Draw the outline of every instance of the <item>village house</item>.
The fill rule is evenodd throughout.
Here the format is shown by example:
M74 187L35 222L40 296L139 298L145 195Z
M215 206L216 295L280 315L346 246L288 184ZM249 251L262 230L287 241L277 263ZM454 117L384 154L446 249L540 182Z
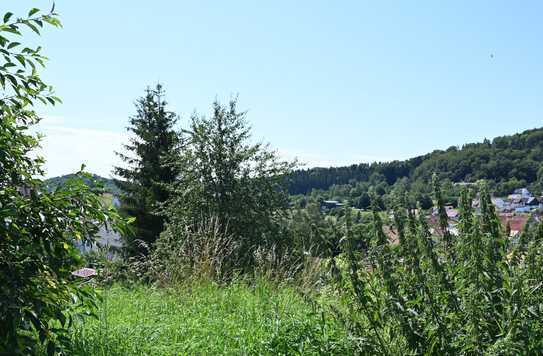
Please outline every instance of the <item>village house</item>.
M459 211L453 207L451 206L445 206L446 212L448 219L455 220L457 220L459 217Z
M506 206L507 204L505 200L501 198L492 198L491 200L493 204L496 208L498 210L503 210Z
M507 213L503 214L500 214L499 217L501 223L504 228L510 230L509 236L513 238L519 235L524 229L530 217L527 215L518 215Z
M543 208L541 203L541 199L534 197L532 193L526 188L522 188L518 189L515 189L513 193L509 195L505 199L499 198L492 198L492 202L496 208L497 211L501 213L510 213L514 212L520 214L524 214L531 213L535 211L542 210Z
M459 217L460 214L459 213L458 209L457 209L450 205L448 205L444 207L445 209L445 211L449 220L453 220L456 221ZM432 216L438 216L439 214L438 210L435 206L432 210Z
M344 204L336 200L325 200L321 202L320 205L321 210L329 210L337 208L340 208L344 206Z

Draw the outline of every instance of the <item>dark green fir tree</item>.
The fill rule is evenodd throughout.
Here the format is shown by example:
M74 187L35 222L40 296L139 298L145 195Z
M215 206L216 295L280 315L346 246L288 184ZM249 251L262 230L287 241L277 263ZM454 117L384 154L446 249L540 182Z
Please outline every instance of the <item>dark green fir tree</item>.
M164 226L164 218L157 213L160 204L168 199L168 192L164 185L172 182L175 177L175 170L170 166L165 164L166 157L175 151L179 140L174 128L178 116L173 112L167 110L167 104L164 98L165 93L163 87L159 84L154 88L147 88L144 96L135 101L136 115L130 118L127 129L131 134L130 142L124 146L126 152L117 154L125 163L125 167L114 167L114 174L118 177L115 181L122 192L121 197L121 210L127 215L135 218L134 233L127 241L127 253L133 254L147 250L141 242L148 247L154 242L162 231Z

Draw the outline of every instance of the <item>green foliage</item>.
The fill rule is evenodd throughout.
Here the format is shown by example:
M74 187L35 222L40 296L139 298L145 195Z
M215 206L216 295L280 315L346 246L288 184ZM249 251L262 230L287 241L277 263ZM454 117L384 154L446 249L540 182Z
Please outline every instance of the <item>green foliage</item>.
M46 189L42 181L36 178L42 174L41 159L28 154L39 145L39 139L28 132L29 127L40 121L32 107L36 101L51 105L59 102L50 88L40 80L36 64L42 65L45 59L39 48L31 49L14 40L21 37L22 28L26 27L38 34L45 23L57 26L61 25L52 9L49 14L39 15L39 10L33 8L26 18L14 18L12 13L6 13L0 26L0 50L3 60L0 64L0 308L0 354L31 354L40 349L50 355L69 346L68 329L78 314L90 312L94 301L92 291L70 279L70 274L80 263L80 258L74 244L74 240L91 241L99 225L105 224L124 232L124 226L114 211L109 211L103 207L98 196L80 179L71 181L51 192ZM86 179L91 179L90 175L81 174Z
M190 128L186 131L181 150L170 159L178 174L177 178L171 186L171 195L163 212L169 221L166 233L170 239L180 239L187 235L185 229L196 229L201 223L215 219L221 230L219 234L223 236L232 236L239 246L232 258L240 267L251 266L254 261L254 252L260 247L282 246L283 242L280 223L288 208L288 198L284 185L284 176L289 173L293 165L279 160L276 154L262 143L252 144L250 138L250 129L245 120L245 114L237 111L236 100L231 100L228 106L223 106L216 101L213 105L213 115L209 118L193 115L191 119Z
M196 226L186 226L180 235L164 234L158 239L151 254L145 262L146 275L150 281L163 285L170 285L195 278L218 281L230 280L236 272L235 258L239 252L240 244L232 235L225 235L224 230L216 217L209 220L203 220Z
M129 216L135 218L134 226L135 234L127 242L127 251L132 254L146 251L140 248L138 242L142 241L149 246L155 241L163 230L164 218L156 213L159 205L167 200L168 192L165 185L172 182L175 176L175 172L171 166L165 165L165 157L173 153L177 147L178 137L174 129L177 118L176 114L167 110L167 104L163 99L165 94L162 87L159 83L154 89L148 88L144 96L136 101L136 115L130 118L130 125L127 129L135 136L130 139L130 143L124 146L128 153L126 155L122 153L116 153L125 163L126 167L116 167L114 171L119 178L114 180L121 191L122 211Z
M331 216L325 216L317 203L311 202L303 209L299 208L293 209L290 218L287 220L289 224L288 228L291 234L291 238L297 251L315 256L327 257L333 254L333 251L337 250L339 243L339 239L334 237L333 230L335 226L336 219Z
M327 258L336 256L341 253L341 249L340 242L344 235L345 214L341 211L324 213L317 203L310 201L304 209L298 208L292 210L290 215L286 222L286 229L288 230L290 238L294 247L294 252L317 257ZM363 215L358 211L353 221L353 228L359 236L364 232L368 231L370 224L367 213ZM357 248L366 248L365 241L358 239L354 242Z
M399 246L392 246L384 234L381 216L374 212L372 233L367 236L370 248L366 250L357 249L353 242L355 238L348 212L345 222L345 255L349 261L348 276L350 283L345 284L340 273L337 285L344 297L353 302L350 311L336 314L359 340L359 352L371 354L436 354L540 354L543 350L542 338L543 296L541 291L543 260L543 224L525 233L520 243L514 245L504 235L485 186L480 189L481 214L475 214L472 207L472 193L463 191L460 201L461 218L459 224L459 235L453 237L443 216L443 201L440 187L436 179L434 198L438 204L439 220L432 233L426 217L420 209L416 212L405 207L405 201L397 205L394 220Z
M124 289L115 286L102 292L103 300L100 306L99 320L80 324L72 337L74 344L73 355L145 355L222 354L241 355L245 354L274 355L308 354L344 355L354 353L340 325L332 321L323 319L317 308L303 299L295 290L287 286L276 287L264 281L258 281L250 284L241 282L232 283L228 286L220 286L207 282L195 282L172 289L157 289L146 287Z
M46 345L48 354L68 346L67 329L73 322L73 318L81 312L89 312L93 306L93 291L87 287L80 286L70 276L72 271L81 264L78 250L73 246L76 240L84 243L91 242L101 223L124 232L123 226L118 224L119 218L114 210L105 210L98 195L92 193L82 180L73 179L53 192L47 192L39 181L25 182L25 188L30 190L29 196L21 195L15 187L6 186L0 190L0 201L2 208L0 217L4 223L0 231L2 238L0 245L0 282L3 287L0 293L1 323L3 327L0 332L0 344L8 351L25 353L34 351L35 346L41 344Z
M61 100L54 95L52 88L44 83L38 75L39 68L44 66L47 59L41 52L42 47L30 48L19 42L24 29L29 29L39 35L44 25L48 24L57 27L62 26L53 7L49 13L41 14L38 9L32 9L25 18L15 18L13 13L9 12L4 14L3 21L0 25L0 53L3 60L0 64L0 84L2 91L0 98L0 111L3 120L15 117L22 122L31 123L37 120L35 113L29 108L37 101L47 104L55 105Z

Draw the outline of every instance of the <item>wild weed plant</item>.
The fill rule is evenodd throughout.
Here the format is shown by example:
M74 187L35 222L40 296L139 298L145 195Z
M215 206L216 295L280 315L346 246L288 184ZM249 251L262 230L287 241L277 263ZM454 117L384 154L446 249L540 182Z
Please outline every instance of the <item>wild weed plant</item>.
M543 274L543 223L523 232L518 242L514 243L504 234L488 192L483 185L479 190L478 204L474 204L475 192L466 190L462 193L457 235L453 234L446 215L439 185L434 177L434 197L437 207L437 226L429 225L427 215L420 209L408 209L400 199L394 213L394 221L398 244L391 244L384 232L382 218L377 212L373 213L373 233L368 236L354 236L348 209L345 227L344 260L335 257L337 264L347 265L346 273L337 273L336 284L342 296L351 302L348 312L336 310L335 315L346 327L359 352L366 354L397 355L455 355L459 354L470 355L486 354L501 355L538 354L543 353ZM356 249L352 241L365 238L369 247L366 251Z

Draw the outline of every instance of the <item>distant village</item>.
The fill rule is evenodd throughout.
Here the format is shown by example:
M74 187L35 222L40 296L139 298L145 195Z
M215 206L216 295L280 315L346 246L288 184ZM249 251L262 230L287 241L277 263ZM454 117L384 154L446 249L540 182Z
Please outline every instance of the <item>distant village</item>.
M536 197L526 188L521 188L516 190L505 198L492 197L492 202L494 206L505 231L509 232L510 237L514 238L523 230L532 215L538 220L543 210L543 197ZM102 226L99 231L93 244L87 245L80 243L76 243L76 246L83 252L93 251L105 246L115 249L119 249L122 245L121 236L117 233ZM459 210L450 204L445 207L449 223L449 232L454 235L458 235ZM336 200L325 200L320 203L321 211L329 211L346 205ZM437 225L437 209L433 208L429 217L431 226ZM478 198L473 201L473 207L476 211L480 208ZM120 206L119 198L113 197L112 204L116 207ZM386 232L395 235L392 231Z
M526 188L519 188L505 198L492 197L492 201L504 230L509 233L510 237L516 237L524 228L532 215L538 221L543 211L543 197L536 197ZM458 235L459 210L450 204L445 207L449 223L449 232L454 235ZM336 208L342 208L344 204L336 200L325 200L321 202L321 210L325 211L329 211ZM433 208L429 218L432 226L437 222L437 208ZM479 204L479 199L473 200L473 207L476 212L480 209Z
M519 188L505 198L500 198L496 197L492 198L492 202L495 208L501 223L505 230L509 233L510 237L515 237L523 230L532 215L538 220L540 214L543 210L543 198L534 196L527 188ZM449 230L452 234L457 235L458 231L457 225L459 217L459 210L451 206L446 206L446 211L449 221ZM475 199L473 203L473 207L476 211L480 209L479 204L479 200ZM432 212L432 216L436 216L438 211L434 208Z

